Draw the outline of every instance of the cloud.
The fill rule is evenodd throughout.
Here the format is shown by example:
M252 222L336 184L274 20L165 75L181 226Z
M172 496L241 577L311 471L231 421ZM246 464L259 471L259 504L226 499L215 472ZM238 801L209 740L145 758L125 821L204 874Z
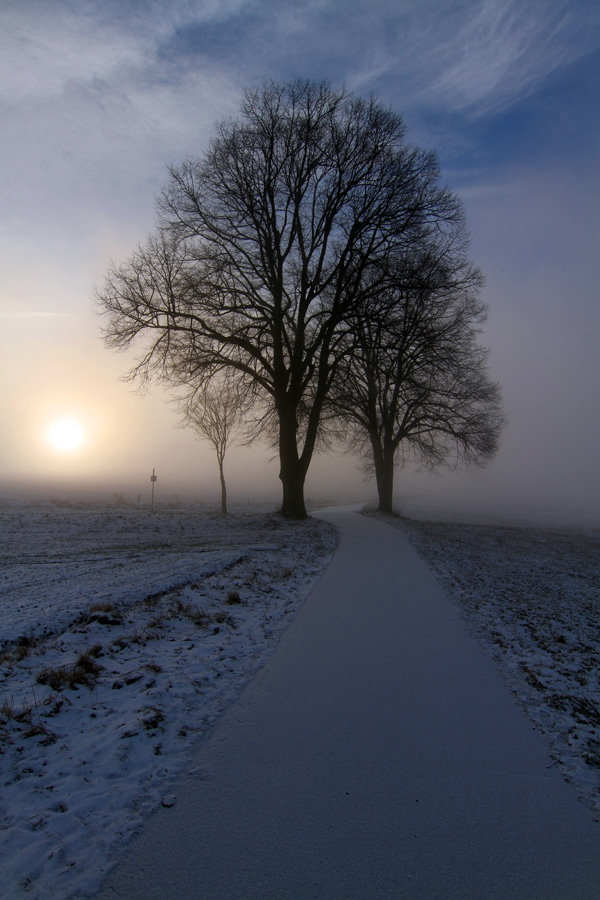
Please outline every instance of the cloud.
M517 0L485 0L470 7L471 13L451 40L439 42L438 49L441 68L424 94L435 103L447 105L454 109L485 113L530 93L557 69L569 64L597 47L600 41L600 18L596 9L585 3L577 5L559 0L530 0L525 4Z
M600 46L600 7L590 0L573 3L561 0L402 0L222 0L63 0L13 0L0 8L0 105L4 118L4 132L10 141L13 119L19 132L24 116L36 120L23 131L32 143L37 121L42 120L52 143L53 133L76 155L83 144L83 158L97 146L109 151L112 138L116 155L135 133L158 144L157 153L169 156L169 143L183 145L199 131L191 119L204 116L203 130L217 118L235 111L242 88L269 76L283 78L299 75L345 81L352 90L379 91L387 97L398 97L404 110L426 108L472 116L487 114L528 94L559 68Z
M10 105L33 99L46 99L60 94L68 84L78 80L107 77L119 67L139 62L144 52L144 40L137 34L129 36L106 23L99 23L90 13L90 4L82 4L80 14L74 15L66 4L45 5L25 0L24 6L5 8L0 19L2 42L0 81L3 101Z
M383 2L384 15L369 22L361 18L361 34L356 36L356 64L348 81L351 87L359 90L376 88L389 95L391 85L402 98L404 108L427 108L469 117L477 117L496 112L528 95L559 70L600 47L600 8L597 3L584 0L576 4L563 0L470 0L450 3L440 0L407 0L396 14Z
M318 0L4 0L0 4L0 234L4 250L0 287L7 377L0 393L3 416L31 416L37 393L52 389L63 395L84 381L88 398L111 396L110 405L126 422L138 415L129 397L110 387L126 364L102 349L91 309L92 284L101 282L110 257L122 260L153 225L153 197L167 179L165 164L204 150L216 119L236 113L243 89L266 78L323 77L364 93L375 92L406 115L411 141L441 149L445 177L464 197L473 237L473 257L488 275L492 362L506 389L513 450L499 460L511 490L522 472L553 494L568 461L593 484L597 435L596 396L597 273L593 243L598 221L593 199L597 174L591 57L561 80L559 72L600 46L600 5L594 0ZM169 441L173 422L158 388L153 407L129 444L145 447L148 429ZM521 99L553 85L531 101L532 119L510 114ZM537 480L540 457L548 474Z
M0 110L3 139L0 151L0 194L6 211L0 228L10 234L27 217L34 229L41 216L79 226L88 209L113 216L118 201L137 207L142 196L149 204L166 176L165 164L201 148L215 119L236 109L241 87L216 59L194 65L192 60L173 58L163 51L176 34L193 24L226 21L228 16L238 15L246 0L207 0L203 2L148 3L77 0L47 3L42 0L24 0L0 7Z
M180 0L167 4L159 0L147 2L121 2L114 0L58 0L49 4L44 0L21 0L3 6L0 12L0 98L9 105L29 99L48 98L61 94L70 84L99 80L111 80L136 68L141 71L156 63L161 45L169 40L174 33L190 26L211 22L223 22L239 14L248 0Z

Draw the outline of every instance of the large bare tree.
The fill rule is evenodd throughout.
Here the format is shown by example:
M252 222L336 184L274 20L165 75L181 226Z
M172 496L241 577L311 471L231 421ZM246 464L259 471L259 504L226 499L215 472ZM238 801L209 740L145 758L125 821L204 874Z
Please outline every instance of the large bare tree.
M367 292L373 305L383 290L387 257L419 247L431 234L445 231L461 212L456 198L440 185L435 155L407 145L402 117L373 99L366 101L323 83L297 81L282 85L271 83L245 94L239 119L221 123L205 155L171 169L169 183L159 201L159 231L124 264L112 267L99 298L106 322L105 336L109 347L125 348L141 337L143 350L130 376L143 379L157 377L188 392L201 391L222 371L235 372L242 386L251 386L266 415L276 422L284 516L305 517L304 482L322 428L323 414L345 350L345 337Z

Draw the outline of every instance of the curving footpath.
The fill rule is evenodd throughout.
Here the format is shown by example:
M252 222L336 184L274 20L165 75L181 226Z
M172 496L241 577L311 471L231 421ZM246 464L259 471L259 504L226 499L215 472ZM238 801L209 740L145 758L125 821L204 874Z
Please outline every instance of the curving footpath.
M176 786L177 804L152 816L107 881L97 900L389 900L598 900L600 896L600 827L551 762L543 738L531 725L427 567L400 532L381 521L361 516L352 508L320 510L319 515L339 527L340 544L329 567L265 666L195 752L194 770Z

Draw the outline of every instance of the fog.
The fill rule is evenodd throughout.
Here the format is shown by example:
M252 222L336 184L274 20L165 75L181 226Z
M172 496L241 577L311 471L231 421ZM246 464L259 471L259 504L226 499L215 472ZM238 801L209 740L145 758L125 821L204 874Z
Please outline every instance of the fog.
M407 467L396 471L395 509L399 514L410 518L490 524L599 528L598 500L591 489L588 495L582 490L575 469L571 480L568 474L552 488L552 473L539 467L528 472L511 468L510 459L500 457L485 469L432 473L415 471ZM157 452L135 471L117 470L95 478L64 472L51 476L21 476L0 480L0 502L15 499L30 502L128 504L148 511L151 501L151 475L154 468L157 474L154 501L156 511L187 504L199 504L215 511L220 508L220 487L216 460L210 448L193 439L183 442L177 454ZM373 479L365 479L354 456L341 452L334 455L316 456L306 481L306 500L309 511L318 507L341 503L377 505L377 493ZM227 454L225 465L229 508L234 510L257 504L272 510L278 509L281 497L277 463L268 451L233 447Z
M600 326L597 260L592 251L596 208L593 196L574 178L546 191L552 173L540 171L536 177L517 175L510 191L487 186L464 194L472 237L472 254L488 276L484 296L491 312L480 341L491 349L490 368L502 387L507 420L497 456L486 468L459 472L419 473L409 466L396 472L396 507L407 515L543 523L597 525L600 521L600 483L597 460L600 432L598 409L599 364L596 344ZM100 340L100 322L93 317L70 315L3 319L3 379L0 388L5 426L1 448L0 493L47 497L100 496L109 500L121 496L131 503L148 502L151 469L158 470L157 503L194 500L216 503L219 490L217 464L211 446L180 426L169 392L155 384L144 396L121 379L133 358L108 352ZM341 450L313 458L305 491L309 503L373 501L377 493L373 482L364 480L355 457ZM276 506L280 496L277 464L270 447L231 447L225 465L230 503L264 501ZM79 420L86 438L77 452L61 454L49 446L45 433L52 422L65 414ZM578 242L571 237L579 224L585 226ZM561 253L549 252L558 243Z
M0 279L0 496L99 496L148 503L151 471L157 470L157 503L217 500L218 470L211 447L180 427L167 391L155 385L142 397L121 379L134 357L115 355L103 347L91 298L112 260L124 260L154 226L154 198L167 181L167 165L204 150L217 118L235 114L243 89L267 78L324 77L366 95L374 92L406 117L409 140L438 152L443 179L463 200L472 241L470 255L488 278L483 295L491 312L480 341L490 348L490 371L502 386L507 423L497 456L485 469L432 475L404 468L396 474L396 506L405 514L573 524L599 524L600 486L597 459L600 436L599 393L600 275L597 248L599 221L598 195L600 8L587 0L575 5L562 0L521 4L506 0L394 5L380 0L310 4L257 2L209 5L172 2L169 9L125 3L87 4L84 13L62 0L49 7L26 0L0 8L0 121L3 137L0 153L1 236L4 250ZM305 487L309 503L371 501L377 495L373 482L364 481L355 458L341 451L314 459ZM278 468L268 447L232 448L225 461L230 502L279 502ZM62 416L77 420L85 433L77 452L57 452L46 439L49 426Z

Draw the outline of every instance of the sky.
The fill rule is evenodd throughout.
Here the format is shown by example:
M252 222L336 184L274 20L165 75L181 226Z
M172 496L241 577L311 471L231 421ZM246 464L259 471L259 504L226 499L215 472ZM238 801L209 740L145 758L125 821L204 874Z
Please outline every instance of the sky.
M181 427L167 391L156 385L144 397L122 380L129 358L104 348L93 298L112 261L125 260L155 225L155 198L167 181L167 166L204 152L217 120L237 114L243 91L268 79L323 78L365 96L374 94L405 117L410 142L438 152L443 181L463 200L471 238L471 258L484 270L489 318L480 341L490 348L491 373L502 385L507 423L497 457L485 469L432 476L405 470L397 472L397 503L409 512L419 504L489 513L506 512L600 523L600 363L599 191L600 173L600 5L593 0L247 0L0 0L0 488L43 480L58 487L93 482L146 499L155 467L157 497L217 495L217 467L211 447ZM277 465L269 448L233 448L225 461L231 496L278 495ZM342 453L315 459L307 480L307 496L360 499L375 495L351 456ZM52 425L65 417L79 424L84 438L76 449L55 447L48 434Z

